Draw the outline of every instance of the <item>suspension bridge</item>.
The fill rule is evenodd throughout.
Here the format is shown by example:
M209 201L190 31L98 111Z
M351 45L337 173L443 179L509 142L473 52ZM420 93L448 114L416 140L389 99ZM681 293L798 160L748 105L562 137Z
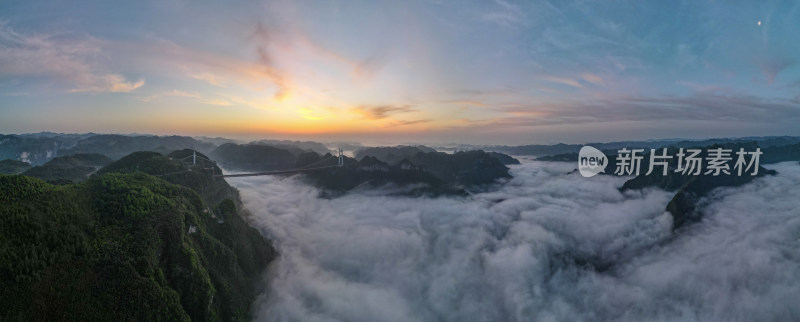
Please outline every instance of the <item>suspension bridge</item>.
M216 162L198 155L194 150L192 155L179 159L182 161L187 161L191 158L192 165L197 165L197 159L204 160L212 164L211 168L202 168L207 170L211 169L213 177L218 178L246 177L271 175L288 174L315 171L325 169L340 167L344 166L344 161L343 148L338 148L337 164L333 165L319 165L325 162L329 162L330 158L335 156L329 156L315 162L299 168L280 170L259 172L247 173L225 174L215 174Z

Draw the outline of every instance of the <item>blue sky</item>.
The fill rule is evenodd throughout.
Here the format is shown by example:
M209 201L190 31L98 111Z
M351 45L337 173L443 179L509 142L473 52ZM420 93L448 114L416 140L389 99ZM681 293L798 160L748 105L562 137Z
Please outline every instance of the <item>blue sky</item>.
M712 1L496 1L233 1L229 3L178 1L109 2L105 1L3 1L0 8L0 133L16 133L44 131L179 134L387 142L531 144L661 138L800 134L800 2Z

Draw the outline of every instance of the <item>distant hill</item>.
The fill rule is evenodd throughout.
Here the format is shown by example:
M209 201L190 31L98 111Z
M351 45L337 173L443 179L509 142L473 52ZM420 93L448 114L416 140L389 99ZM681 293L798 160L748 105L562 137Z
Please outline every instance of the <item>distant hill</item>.
M240 143L236 140L220 137L195 136L195 139L202 142L209 143L210 143L216 146L227 143Z
M767 146L762 148L763 155L762 156L762 164L766 164L782 162L787 161L800 161L800 143L796 143L797 144Z
M172 151L182 149L195 149L201 152L207 152L212 150L215 146L214 144L200 141L190 137L182 136L136 136L114 135L97 135L79 141L74 147L58 151L58 155L65 155L81 153L98 153L103 154L115 160L136 151L154 151L166 154Z
M43 164L55 157L74 154L93 153L102 154L114 159L118 159L130 153L138 151L154 151L166 154L174 150L190 148L203 152L208 152L217 146L212 142L201 141L190 137L182 136L123 135L111 134L65 134L46 132L16 135L0 135L0 159L12 159L29 163L34 166ZM222 139L218 138L210 140Z
M352 151L354 152L364 148L364 146L359 143L349 142L333 142L332 141L331 146L340 147L345 151Z
M488 154L499 161L505 165L509 165L520 164L520 161L506 154L498 152L487 152L487 154Z
M409 159L411 163L420 168L435 175L438 178L446 182L451 182L463 185L472 185L489 184L501 178L511 178L507 167L498 159L483 151L465 151L452 154L441 152L418 153Z
M642 141L626 141L602 143L570 144L538 145L508 146L486 146L474 147L470 149L482 149L488 151L494 151L517 155L529 155L538 156L538 160L559 161L555 158L568 161L574 161L567 157L575 153L575 161L577 161L577 154L582 146L591 146L602 151L616 151L622 148L632 149L637 148L647 149L668 147L683 148L710 146L716 144L725 145L745 143L755 143L762 148L784 146L800 143L800 137L780 136L772 136L768 137L758 137L724 138L700 140L681 140L677 139ZM467 146L462 146L458 149L468 149Z
M50 182L55 182L61 180L63 183L84 181L92 174L104 166L114 161L104 155L96 154L76 154L67 156L57 157L52 159L43 165L37 166L29 169L22 174L34 177Z
M345 167L336 167L302 174L315 185L324 189L323 196L335 196L360 187L374 187L390 185L398 189L396 194L409 195L429 195L434 196L444 194L467 194L464 190L443 181L430 173L414 168L406 168L390 165L371 156L367 156L359 161L352 158L345 158ZM335 158L326 158L331 160L330 164L335 164ZM326 160L324 155L319 159Z
M14 135L0 135L0 159L10 159L22 161L34 165L40 165L59 155L57 151L73 147L81 139L78 137L29 137Z
M356 151L355 156L356 159L360 160L368 156L376 157L378 159L393 165L398 163L405 159L410 159L418 153L436 152L436 150L422 145L416 146L405 146L383 147L369 147Z
M11 159L7 159L0 161L0 174L18 174L23 172L26 170L31 168L31 165L29 163Z
M153 152L139 152L126 156L102 169L97 175L82 183L58 187L28 176L0 176L0 246L0 286L3 290L0 307L4 320L61 320L65 318L84 321L108 320L231 321L249 320L251 304L260 290L260 283L265 267L277 255L269 242L243 220L237 192L221 179L212 177L204 165L190 166L175 159L187 153L179 150L172 158Z
M405 159L393 165L372 156L366 156L359 160L345 157L344 167L327 169L304 173L316 185L335 192L342 192L361 186L377 186L389 184L399 186L413 186L417 184L423 184L405 193L416 194L465 194L469 190L481 189L482 185L495 183L498 179L509 178L508 168L495 158L482 151L470 151L451 154L435 152L424 153L420 152L410 159ZM330 155L324 156L306 156L306 163L318 162L328 160L328 164L336 164L336 159Z
M267 171L289 169L294 167L296 159L296 155L287 150L267 145L248 144L242 145L230 143L226 143L213 150L210 154L211 158L217 161L225 168L252 171Z
M360 186L376 186L389 184L399 186L419 184L425 186L408 193L419 194L466 193L462 188L473 189L479 186L494 183L497 179L510 178L507 167L494 156L482 151L459 152L454 154L431 152L421 152L417 147L401 148L401 150L414 151L415 155L392 164L368 155L358 159L344 157L344 166L302 173L314 184L335 194L341 193ZM225 144L212 151L211 157L226 168L252 172L263 171L284 170L308 167L318 167L337 164L337 158L329 153L324 155L314 152L305 152L295 155L286 150L264 145L247 145ZM391 148L376 151L395 151ZM390 153L383 156L395 155Z
M94 133L66 133L44 132L39 132L37 133L33 133L17 134L17 136L25 138L53 138L74 139L84 139L98 134Z
M435 150L425 146L405 146L383 147L374 147L364 148L356 152L355 158L360 160L367 156L371 156L392 165L396 165L406 160L410 160L420 153L425 153L438 152ZM506 154L497 152L485 152L490 156L496 159L505 165L520 164L520 161Z
M321 154L329 153L333 151L323 144L318 142L308 141L275 140L270 140L264 139L262 140L254 141L249 144L266 145L284 149L291 152L296 155L303 152L315 152Z
M544 161L567 162L577 162L579 157L578 153L576 152L571 152L569 153L564 153L560 154L552 155L537 157L536 160L540 161Z
M719 140L725 143L716 143L707 145L689 145L685 140L676 145L663 146L670 149L670 151L677 151L678 148L699 148L703 149L713 146L719 146L731 149L737 149L744 146L748 151L753 151L757 147L761 149L762 154L760 160L760 164L768 164L789 161L800 161L800 143L785 144L783 143L795 141L787 138L788 139L780 139L756 141L740 140ZM537 157L536 160L541 161L574 162L578 162L578 152ZM618 150L610 150L606 149L601 152L612 158L617 154ZM700 144L708 141L699 141ZM608 164L615 165L614 161ZM649 149L644 150L649 154ZM768 146L761 146L766 143Z

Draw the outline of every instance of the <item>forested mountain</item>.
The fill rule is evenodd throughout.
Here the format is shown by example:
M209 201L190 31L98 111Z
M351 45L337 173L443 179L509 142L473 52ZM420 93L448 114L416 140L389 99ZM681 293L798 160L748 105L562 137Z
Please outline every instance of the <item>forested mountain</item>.
M218 147L211 152L210 156L224 167L231 169L236 169L250 171L267 171L289 169L294 166L297 157L298 156L287 150L267 145L249 144L242 145L230 143L226 143Z
M476 188L480 185L492 184L499 179L511 177L506 166L496 157L483 151L470 151L451 154L436 152L424 152L430 148L408 147L388 147L362 151L360 159L344 157L344 167L323 169L304 173L316 186L336 192L346 191L365 184L372 186L388 184L402 185L415 184L425 184L428 188L415 190L414 193L464 193L463 188ZM296 154L286 150L270 146L249 144L249 145L224 144L213 151L210 156L227 168L247 172L281 170L310 167L317 167L337 164L337 158L330 154L321 155L315 152L300 152ZM380 158L398 161L393 163ZM378 153L381 157L369 155Z
M418 153L437 152L433 149L425 146L418 145L420 146L405 146L383 147L370 147L361 149L356 152L355 157L356 159L360 160L368 156L376 157L380 160L393 165L398 163L405 159L409 159Z
M280 140L272 140L264 139L251 142L250 144L267 145L292 151L305 152L316 152L320 154L330 153L332 151L322 143L310 141L302 141Z
M23 172L31 168L30 164L26 162L10 159L6 159L4 160L0 160L0 174L18 174Z
M89 154L77 154L58 157L52 159L43 165L37 166L29 169L22 174L38 178L50 182L60 181L62 183L68 183L84 181L92 174L104 166L114 161L103 155L91 153Z
M176 160L192 151L176 151L171 158L154 152L136 152L108 165L83 183L58 186L24 175L0 175L0 272L0 284L3 294L0 298L0 320L9 321L43 320L48 321L65 319L87 321L105 320L238 321L249 319L250 305L261 288L261 274L276 254L270 243L244 221L237 192L223 180L211 177L208 164L190 166Z
M133 152L140 151L154 151L166 154L172 151L180 149L195 149L201 152L207 152L213 149L215 145L211 143L202 142L190 137L182 136L151 136L147 135L135 136L106 134L104 135L96 135L79 141L74 147L58 151L58 155L64 155L82 153L98 153L103 154L113 159L118 159Z
M175 150L189 148L204 152L212 151L216 144L202 141L186 136L123 135L111 134L63 134L43 132L34 134L8 135L0 135L0 159L12 159L29 163L34 166L43 164L55 157L76 154L96 153L104 155L116 160L135 151L155 151L165 154Z
M50 137L46 136L36 137L30 137L15 135L0 135L0 159L10 159L22 161L34 165L43 164L52 158L58 155L58 150L70 148L76 144L81 138L74 136L64 137L60 136Z

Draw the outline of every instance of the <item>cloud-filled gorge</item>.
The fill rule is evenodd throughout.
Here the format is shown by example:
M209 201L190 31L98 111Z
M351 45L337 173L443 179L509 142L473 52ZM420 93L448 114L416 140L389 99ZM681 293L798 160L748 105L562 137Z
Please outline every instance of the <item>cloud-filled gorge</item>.
M796 217L798 201L788 196L800 196L800 166L791 162L769 166L780 173L741 187L716 189L704 205L705 220L675 234L671 233L671 216L663 210L673 194L656 189L622 193L617 190L626 178L599 176L589 179L569 173L573 164L529 162L511 168L514 178L493 191L466 197L417 198L388 196L374 191L353 192L335 199L318 198L319 191L296 177L237 178L229 181L240 190L245 205L253 214L253 224L276 241L282 257L270 268L270 290L256 304L255 319L314 321L530 321L619 320L642 321L673 320L800 320L800 244L800 218Z

